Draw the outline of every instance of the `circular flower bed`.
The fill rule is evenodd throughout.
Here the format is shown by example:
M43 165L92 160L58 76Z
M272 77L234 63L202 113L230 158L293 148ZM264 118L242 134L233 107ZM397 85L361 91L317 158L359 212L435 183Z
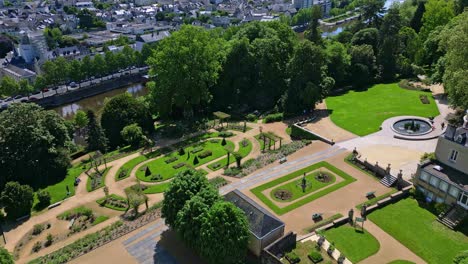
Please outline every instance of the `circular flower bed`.
M292 193L290 191L286 190L279 190L275 191L274 195L277 199L284 200L288 200L292 197Z

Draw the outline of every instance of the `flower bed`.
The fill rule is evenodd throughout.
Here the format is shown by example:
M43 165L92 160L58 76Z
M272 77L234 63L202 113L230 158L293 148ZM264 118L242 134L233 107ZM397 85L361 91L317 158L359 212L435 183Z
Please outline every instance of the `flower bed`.
M118 238L158 218L160 218L160 212L159 207L149 209L149 211L142 216L132 221L118 221L107 227L102 229L99 231L88 235L58 250L44 256L35 259L29 262L29 264L59 264L68 262Z
M180 163L179 163L175 165L171 166L175 169L178 169L186 165L186 163L182 162Z
M110 209L119 211L123 211L127 210L128 204L127 205L127 200L123 197L119 196L115 194L112 194L107 197L107 200L106 197L105 197L98 199L96 202L100 205Z
M204 147L203 149L203 146L200 146L193 148L190 152L193 154L197 153L201 151L203 151Z
M179 159L176 157L172 157L166 160L165 161L166 164L169 164Z
M221 176L217 176L217 177L210 179L209 182L216 188L221 188L221 187L226 185L229 184L229 181L228 181L222 177Z
M198 155L199 158L203 158L202 159L212 155L212 151L208 150L206 150L204 151Z

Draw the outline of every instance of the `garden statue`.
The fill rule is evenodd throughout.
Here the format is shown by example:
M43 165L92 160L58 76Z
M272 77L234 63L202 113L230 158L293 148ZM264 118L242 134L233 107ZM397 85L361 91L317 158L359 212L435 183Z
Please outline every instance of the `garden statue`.
M304 173L302 180L301 186L303 191L304 193L307 186L306 173Z
M361 216L364 218L366 218L367 210L367 205L363 205L361 209Z
M354 210L351 208L348 213L348 220L350 224L354 224L353 223Z

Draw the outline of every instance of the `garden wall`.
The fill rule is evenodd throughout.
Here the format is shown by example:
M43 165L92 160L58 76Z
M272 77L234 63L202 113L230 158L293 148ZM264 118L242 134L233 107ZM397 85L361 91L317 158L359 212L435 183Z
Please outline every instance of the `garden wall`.
M296 124L293 124L291 128L291 137L297 139L305 139L316 140L320 140L328 144L332 145L336 144L333 141L320 135L313 132Z
M284 253L291 250L295 247L297 235L293 232L289 232L284 236L262 250L261 255L261 264L281 264L280 257L284 256Z

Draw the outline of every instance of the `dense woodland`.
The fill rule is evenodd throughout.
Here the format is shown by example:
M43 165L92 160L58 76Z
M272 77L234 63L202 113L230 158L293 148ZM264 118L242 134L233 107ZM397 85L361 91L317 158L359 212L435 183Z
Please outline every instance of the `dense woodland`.
M74 132L83 134L88 142L87 151L109 151L129 144L134 147L151 143L148 136L154 131L153 119L190 121L219 110L244 115L250 111L279 112L292 115L313 109L316 103L343 88L364 89L374 83L395 81L400 78L413 78L419 74L425 74L431 82L443 82L452 105L466 109L468 106L468 11L463 12L466 1L429 0L425 2L411 1L384 11L384 1L366 0L363 6L361 19L334 38L323 39L318 25L319 12L311 10L308 30L299 36L291 29L288 18L273 22L255 22L223 29L206 30L200 27L184 26L154 47L146 46L142 53L136 53L127 47L115 55L110 52L80 61L58 60L44 64L44 75L38 78L38 87L87 78L94 75L101 76L127 66L148 64L153 81L148 83L151 92L147 97L136 99L124 94L110 99L99 116L92 112L79 112L73 121L66 121L53 111L46 111L33 104L17 104L0 113L0 188L4 189L7 182L14 181L32 186L35 190L63 179L70 165L70 154L78 149L71 141ZM27 85L3 78L0 93L13 85L17 88ZM12 192L21 186L11 185Z

